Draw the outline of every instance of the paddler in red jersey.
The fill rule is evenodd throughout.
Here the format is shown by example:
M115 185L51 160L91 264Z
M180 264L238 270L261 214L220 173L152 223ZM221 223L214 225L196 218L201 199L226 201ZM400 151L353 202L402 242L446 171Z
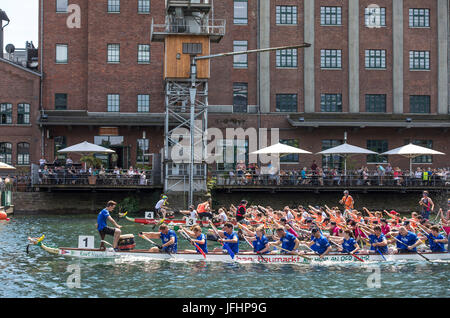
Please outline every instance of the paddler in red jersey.
M246 209L248 203L246 200L242 200L236 211L236 221L239 223L243 223L241 222L245 221Z

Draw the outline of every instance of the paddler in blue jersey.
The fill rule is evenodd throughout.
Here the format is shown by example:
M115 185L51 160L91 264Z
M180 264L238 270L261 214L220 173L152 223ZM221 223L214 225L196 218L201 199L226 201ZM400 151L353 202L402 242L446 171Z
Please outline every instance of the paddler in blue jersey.
M428 239L429 243L430 250L433 252L437 252L441 253L445 252L445 244L448 243L448 239L443 236L440 232L440 228L437 226L432 226L430 230L429 228L423 227L423 231L427 232L426 238Z
M322 258L331 251L332 247L328 240L321 232L318 228L313 228L311 232L312 236L312 238L310 242L306 243L307 246L312 250L318 254L319 254L320 258Z
M281 226L276 229L276 233L279 238L279 240L275 242L270 242L269 245L272 246L280 246L281 244L281 253L284 254L289 254L296 255L297 253L295 250L297 249L300 243L300 241L292 234L288 232Z
M175 253L177 253L177 236L175 231L169 229L166 224L159 225L159 232L144 232L139 234L140 236L144 236L150 239L161 239L162 245L150 248L149 252Z
M408 230L403 226L399 228L399 235L395 238L398 240L396 245L397 249L397 253L413 253L417 252L417 251L416 247L421 244L421 242L418 238L416 234Z
M238 254L239 252L239 239L237 233L233 230L234 228L233 224L228 222L226 223L225 223L223 227L223 231L219 230L218 229L219 236L218 241L224 244L224 246L219 248L215 248L212 252L218 252L222 251L225 254L229 254L228 250L227 250L226 246L230 248L230 249L234 254ZM215 234L213 230L210 229L209 231L211 234Z
M371 253L375 253L388 254L388 243L385 236L382 234L382 230L380 226L374 226L373 230L367 227L367 231L371 233L368 237L369 241L370 241L371 247L369 252Z
M256 230L253 234L253 236L247 237L246 235L246 238L253 246L253 253L259 254L265 254L269 253L270 250L269 241L265 235L264 226L265 225L261 225L256 228ZM247 233L252 232L247 229L246 230ZM248 253L252 253L252 252L246 252Z
M356 253L360 250L360 248L358 244L353 235L353 232L350 230L345 230L344 232L344 236L342 242L341 247L338 248L339 251L343 253L355 254Z
M196 243L201 250L206 254L208 253L207 244L207 240L206 235L202 233L202 228L198 225L194 225L190 230L183 227L178 232L183 231L189 235L194 243ZM184 250L184 252L191 253L196 253L194 252L201 253L196 248L195 252L194 250Z
M99 232L102 242L106 235L111 235L114 237L113 246L114 250L118 252L118 243L120 238L121 232L120 227L110 215L110 214L116 207L117 203L113 201L109 201L104 209L98 214L96 226ZM107 224L107 220L111 222L116 228L108 227ZM104 244L105 243L101 242L100 249L104 249L105 248Z

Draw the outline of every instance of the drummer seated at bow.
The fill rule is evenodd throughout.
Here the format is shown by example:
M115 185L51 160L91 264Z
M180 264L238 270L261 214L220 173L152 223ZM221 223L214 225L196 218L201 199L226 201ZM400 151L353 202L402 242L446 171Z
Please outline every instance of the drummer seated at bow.
M161 239L162 245L153 247L149 249L149 252L154 252L154 253L158 252L165 253L177 253L177 236L175 231L169 229L169 227L165 224L161 224L159 227L159 232L143 232L138 235L146 237L149 239Z
M399 233L396 237L396 243L397 253L413 253L417 252L417 251L416 247L422 243L418 238L416 234L408 230L403 226L399 228Z
M193 242L197 244L200 249L206 254L208 253L207 244L207 240L206 235L202 233L202 228L198 225L194 225L190 230L183 227L179 231L183 230L186 233L190 236ZM201 253L197 249L195 250L184 250L184 252L189 253Z
M321 256L319 257L322 258L329 253L332 249L332 247L328 240L321 232L318 228L313 228L311 232L312 236L311 241L305 244L309 247L309 248Z
M232 223L226 222L223 227L223 232L222 230L218 230L219 237L220 236L217 240L225 245L222 247L216 248L212 251L214 252L224 252L222 253L227 254L229 253L227 247L235 254L239 254L239 239L237 234L238 233L234 231L234 227ZM210 228L209 233L214 235L216 233L211 229Z
M288 232L281 226L276 228L276 234L279 239L278 241L269 243L269 246L280 246L281 244L281 251L280 249L281 254L292 254L294 255L298 253L295 250L299 247L300 242L294 235Z
M118 248L118 243L120 238L121 232L120 227L110 215L110 214L116 207L117 203L113 201L109 201L104 209L100 211L97 218L97 222L96 226L99 232L102 241L99 249L105 249L104 243L105 235L112 235L114 238L113 247L117 252ZM116 227L114 228L107 226L107 221L109 221Z

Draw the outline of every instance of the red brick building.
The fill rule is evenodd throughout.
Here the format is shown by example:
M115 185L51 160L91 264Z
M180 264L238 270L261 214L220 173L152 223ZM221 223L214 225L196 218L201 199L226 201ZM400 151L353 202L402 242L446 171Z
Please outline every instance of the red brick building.
M446 156L416 158L416 165L449 166L450 153L449 76L449 0L379 0L375 8L370 0L224 0L215 2L209 18L226 20L226 34L220 42L211 46L212 53L310 43L310 48L236 57L217 58L211 61L211 77L209 81L209 127L279 128L281 140L315 153L340 143L348 131L348 143L381 152L412 142L444 152ZM43 78L43 115L39 119L45 138L43 149L47 160L52 160L59 148L86 140L110 146L119 153L119 164L124 168L146 160L138 155L144 152L159 153L164 145L165 90L164 85L164 43L151 41L151 23L165 23L165 1L131 0L70 0L70 4L80 8L67 7L67 0L41 1L41 46ZM287 157L288 163L300 162L302 166L310 166L313 159L326 165L339 165L338 158L324 158L317 156ZM388 158L359 156L353 159L353 166L387 163ZM408 159L393 157L388 160L395 166L408 167ZM75 18L81 22L80 28L69 28L67 22Z

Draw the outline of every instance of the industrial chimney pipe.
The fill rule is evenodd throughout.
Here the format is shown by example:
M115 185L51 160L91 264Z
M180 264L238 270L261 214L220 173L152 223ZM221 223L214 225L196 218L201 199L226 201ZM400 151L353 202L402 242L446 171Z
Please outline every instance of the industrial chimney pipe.
M5 11L4 11L0 9L0 58L3 58L4 56L4 33L3 29L10 23L10 21ZM4 27L3 25L3 21L6 21L7 23Z

